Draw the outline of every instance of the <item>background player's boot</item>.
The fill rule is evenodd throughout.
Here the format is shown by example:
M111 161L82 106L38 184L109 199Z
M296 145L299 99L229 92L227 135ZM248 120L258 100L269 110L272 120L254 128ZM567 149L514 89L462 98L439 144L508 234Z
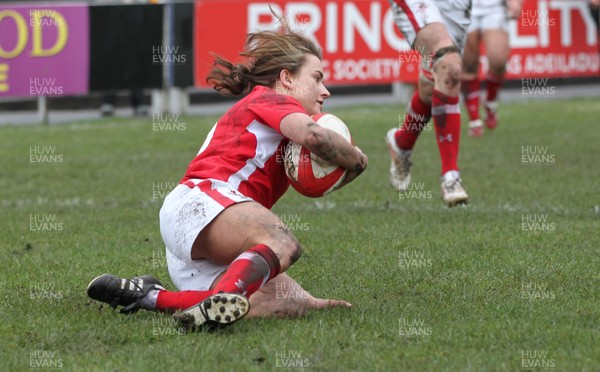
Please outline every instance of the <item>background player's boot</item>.
M477 120L470 121L469 124L468 131L468 135L472 137L479 137L483 135L483 124L481 120L479 119L475 119Z
M441 188L442 198L444 202L448 207L452 207L459 204L467 204L468 200L468 196L462 184L459 176L457 171L448 171L442 178Z
M485 109L487 117L486 116L485 123L487 128L492 130L496 128L498 125L497 102L486 102L484 106L485 106Z
M395 133L399 130L396 128L392 128L387 133L385 138L389 148L391 156L391 163L389 171L389 179L392 186L396 191L404 191L407 189L411 179L410 169L412 165L410 158L412 150L404 151L398 148L395 138Z
M87 288L87 293L89 297L95 300L107 303L114 308L118 306L125 306L120 312L126 314L137 312L141 307L141 300L152 290L164 290L164 288L158 279L147 275L127 279L108 274L104 274L93 279L89 284Z
M231 324L243 318L248 312L250 308L249 302L243 295L228 293L220 293L211 296L196 305L181 312L174 313L173 317L178 324L178 328L182 328L188 331L215 330Z

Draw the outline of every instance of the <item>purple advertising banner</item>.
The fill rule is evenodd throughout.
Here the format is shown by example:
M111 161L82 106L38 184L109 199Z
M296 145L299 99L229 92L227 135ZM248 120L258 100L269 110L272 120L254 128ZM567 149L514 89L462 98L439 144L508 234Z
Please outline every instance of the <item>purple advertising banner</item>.
M72 3L41 3L28 5L0 4L0 97L36 97L40 96L55 97L88 93L89 45L88 8L86 4Z

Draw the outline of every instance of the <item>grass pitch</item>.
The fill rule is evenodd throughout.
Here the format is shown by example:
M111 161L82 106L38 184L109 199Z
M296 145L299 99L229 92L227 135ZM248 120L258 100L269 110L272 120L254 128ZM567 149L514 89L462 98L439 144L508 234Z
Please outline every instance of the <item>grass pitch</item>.
M432 126L427 128L415 147L412 192L397 195L387 181L388 151L383 140L387 128L397 126L404 113L404 106L363 106L331 110L346 121L358 146L369 156L369 169L354 183L322 199L301 198L292 188L273 210L288 223L305 248L305 255L288 273L315 296L347 299L355 308L315 312L299 320L248 320L215 334L179 334L167 316L145 312L126 317L86 298L85 285L95 276L107 272L123 276L151 273L171 287L158 225L158 211L167 192L178 182L217 117L171 118L168 125L154 125L151 119L110 119L52 127L0 127L0 207L1 336L0 365L9 370L24 370L34 367L53 367L71 370L257 370L299 367L321 370L514 370L548 368L562 371L597 370L600 360L600 187L599 104L593 99L501 105L501 127L479 139L468 138L463 124L460 161L462 179L471 198L469 206L448 209L441 203L439 187L440 164Z

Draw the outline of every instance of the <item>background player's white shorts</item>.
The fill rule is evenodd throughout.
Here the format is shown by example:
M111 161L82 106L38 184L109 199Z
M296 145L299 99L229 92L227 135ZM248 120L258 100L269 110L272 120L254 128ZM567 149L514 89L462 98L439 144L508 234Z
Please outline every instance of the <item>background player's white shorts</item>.
M470 22L469 17L471 6L471 0L389 0L392 8L396 25L404 35L411 46L414 45L417 33L421 29L428 24L438 22L444 23L454 43L462 50L465 43L467 30Z
M199 233L220 213L229 206L239 202L252 201L252 199L240 193L225 182L214 180L190 180L182 184L178 185L167 195L160 211L160 229L163 240L166 246L166 259L169 273L174 284L180 290L208 290L218 275L227 269L228 265L217 265L206 260L191 260L191 253L192 246Z
M479 30L500 29L508 32L507 15L506 8L502 5L496 5L494 6L481 6L476 9L474 7L471 19L471 23L467 32L471 32Z

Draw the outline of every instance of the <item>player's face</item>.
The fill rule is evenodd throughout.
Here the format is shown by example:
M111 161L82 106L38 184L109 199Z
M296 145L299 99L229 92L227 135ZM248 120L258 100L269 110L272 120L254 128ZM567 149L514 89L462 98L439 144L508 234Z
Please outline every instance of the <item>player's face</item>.
M324 100L330 96L329 92L325 87L323 83L324 74L321 61L315 56L307 53L305 62L297 73L293 77L293 88L290 95L299 101L310 116L321 112Z

